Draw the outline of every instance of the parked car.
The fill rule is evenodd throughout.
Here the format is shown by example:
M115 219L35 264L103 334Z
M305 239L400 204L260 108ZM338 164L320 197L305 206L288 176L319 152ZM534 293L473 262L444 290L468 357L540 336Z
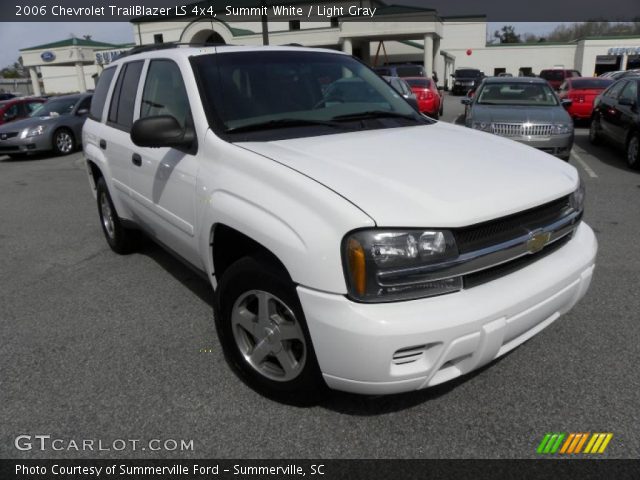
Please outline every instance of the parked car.
M409 85L417 99L419 111L433 118L438 119L443 113L443 106L444 102L440 92L433 80L425 77L406 77L404 79Z
M28 116L46 100L39 98L21 97L10 99L11 100L0 101L0 125L22 119Z
M620 79L630 77L640 76L640 69L633 69L629 70L626 70L616 77L616 79Z
M483 72L477 69L466 68L462 68L456 70L452 76L454 80L453 85L451 90L453 95L460 94L464 94L470 90L473 90L477 88L485 77Z
M640 169L639 145L640 141L640 76L635 77L631 76L617 81L595 99L589 134L590 143L597 144L604 140L609 141L625 149L626 153L626 160L629 167L635 169Z
M375 71L343 52L299 47L165 47L161 50L134 51L106 66L99 80L83 136L87 166L106 243L121 255L135 249L136 228L141 229L202 273L214 290L214 317L223 352L229 364L247 384L263 394L285 402L315 402L326 387L364 394L385 394L422 389L445 382L485 365L526 341L565 313L585 294L591 279L598 244L592 230L582 221L584 194L577 169L518 143L429 119L415 111ZM337 101L335 91L348 90L356 101ZM184 322L184 314L172 312L176 322ZM282 73L291 79L283 89Z
M15 158L23 157L32 153L50 151L60 155L72 153L80 144L82 127L88 115L92 94L78 94L52 98L35 109L28 118L0 126L0 154L5 154Z
M406 100L417 110L419 109L417 98L415 94L412 90L408 83L403 79L399 77L395 77L383 76L384 79Z
M390 65L375 67L374 70L377 73L382 76L407 77L419 76L420 77L425 77L427 76L423 66L415 64L408 63L406 64Z
M558 93L561 100L568 99L572 101L571 105L567 109L570 116L575 120L590 120L592 115L593 107L593 102L598 95L615 81L609 78L593 77L578 77L567 79L561 86Z
M469 106L468 113L465 120L466 126L472 128L512 139L556 156L564 160L569 160L571 150L574 140L574 129L572 120L565 108L571 105L571 100L559 100L546 80L538 78L503 78L493 77L485 79L472 98L467 97L462 99L462 103Z
M623 70L619 70L617 71L609 71L604 73L598 76L600 77L597 78L610 78L614 80L617 80L619 76L625 73L625 71Z
M539 77L545 79L551 85L554 90L558 90L567 78L581 77L581 73L579 71L570 69L553 68L551 69L545 69L541 71Z
M502 72L497 75L499 77L513 77L513 74L505 72Z
M0 92L0 101L9 100L16 97L14 94L6 92Z

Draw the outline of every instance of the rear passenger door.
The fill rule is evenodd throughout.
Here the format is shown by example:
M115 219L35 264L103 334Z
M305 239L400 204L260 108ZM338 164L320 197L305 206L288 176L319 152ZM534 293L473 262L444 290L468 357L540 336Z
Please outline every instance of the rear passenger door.
M111 172L113 186L125 194L121 199L130 204L128 197L130 185L130 168L132 160L132 150L134 146L130 138L130 131L133 123L134 105L139 86L140 79L144 61L133 61L121 65L111 97L111 101L108 110L106 122L111 128L103 129L103 137L99 139L101 149L103 149L107 158Z
M136 160L130 164L131 194L137 212L142 221L147 223L151 232L159 240L191 263L199 264L194 248L195 204L196 180L198 167L195 150L185 151L167 147L161 148L150 148L134 146L133 150ZM149 61L142 90L139 111L139 118L143 118L162 115L172 115L182 127L193 124L189 100L180 68L172 59L153 59Z

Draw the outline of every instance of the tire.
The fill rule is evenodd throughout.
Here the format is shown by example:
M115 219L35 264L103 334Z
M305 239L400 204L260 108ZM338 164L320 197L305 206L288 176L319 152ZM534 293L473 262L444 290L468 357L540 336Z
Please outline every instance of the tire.
M445 101L441 100L439 112L439 116L442 116L444 111L443 106L444 108L444 102Z
M101 226L107 242L112 250L117 253L123 255L130 253L135 250L137 243L137 232L133 230L125 228L119 218L110 195L104 178L100 177L97 182L96 186L97 194L97 204Z
M72 132L65 128L58 128L54 133L52 139L52 143L55 154L60 155L67 155L74 152L76 146L74 137Z
M591 120L590 124L589 133L589 140L592 145L598 145L602 143L600 133L599 134L600 128L600 121L598 117L594 115Z
M214 313L217 332L228 364L248 386L264 396L283 403L298 405L310 405L318 403L327 390L318 365L302 309L294 285L289 279L287 273L263 259L244 257L230 266L221 279L214 304ZM272 312L268 316L261 313L265 311Z
M636 170L640 170L640 133L632 133L629 138L627 142L626 151L626 158L628 166L632 169Z

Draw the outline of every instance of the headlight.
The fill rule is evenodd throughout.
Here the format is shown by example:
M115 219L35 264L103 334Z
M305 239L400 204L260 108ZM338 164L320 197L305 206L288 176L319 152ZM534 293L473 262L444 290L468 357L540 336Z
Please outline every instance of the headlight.
M566 134L571 133L572 129L573 129L572 125L566 124L555 124L553 129L553 133L556 134Z
M367 302L387 302L397 300L405 300L431 296L457 291L462 288L462 277L448 278L435 281L426 281L421 278L421 267L457 258L458 252L453 235L448 230L360 230L346 236L343 243L343 254L345 274L350 295L357 300Z
M46 128L42 125L38 125L38 126L30 128L24 130L21 135L20 138L27 138L37 136L43 134Z
M584 184L581 179L580 179L578 188L570 195L569 199L569 203L572 208L576 211L583 211L584 207L585 193L585 188Z
M489 122L474 122L473 121L472 128L487 132L492 132L492 124Z

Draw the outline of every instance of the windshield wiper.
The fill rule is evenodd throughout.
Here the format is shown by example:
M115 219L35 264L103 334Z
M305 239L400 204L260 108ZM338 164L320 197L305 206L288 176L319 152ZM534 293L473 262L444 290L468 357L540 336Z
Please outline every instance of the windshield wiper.
M332 117L332 120L342 121L357 120L367 119L374 118L400 118L414 121L418 122L419 121L414 115L408 114L402 114L400 113L382 110L371 110L367 111L340 115Z
M326 126L343 130L346 129L351 129L344 125L333 121L288 118L282 118L249 124L236 127L232 127L225 130L225 133L233 133L255 131L291 127L314 126Z

